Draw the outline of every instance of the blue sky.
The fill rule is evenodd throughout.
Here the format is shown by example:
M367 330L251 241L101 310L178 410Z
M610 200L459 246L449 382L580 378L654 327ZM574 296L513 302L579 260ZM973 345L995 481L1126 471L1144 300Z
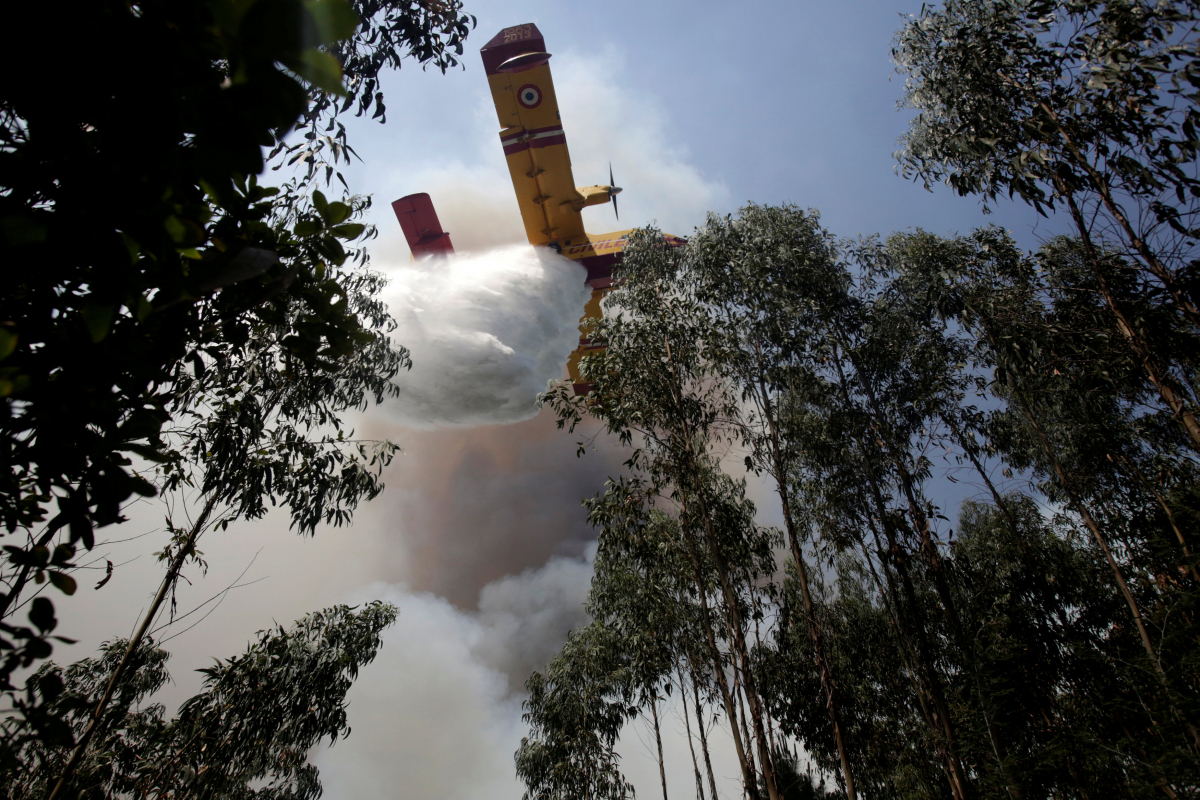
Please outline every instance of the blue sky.
M896 174L892 153L913 112L896 108L905 79L894 71L889 45L905 14L919 12L920 3L871 0L838 3L552 2L476 2L466 6L480 21L467 42L462 68L442 76L410 64L384 81L389 113L387 126L356 120L349 134L363 161L345 171L354 191L374 193L382 235L397 234L386 203L408 192L430 191L439 210L456 202L456 184L427 179L431 171L457 168L459 180L503 178L503 162L478 51L501 27L534 21L546 38L578 184L604 182L606 162L612 160L618 183L624 186L622 225L596 212L589 228L624 227L656 221L688 230L703 221L703 212L731 213L746 202L769 204L789 202L819 209L826 226L840 237L921 227L942 234L963 233L990 222L1009 228L1025 248L1056 228L1024 205L1004 203L986 217L975 198L961 198L943 185L930 192ZM712 188L702 199L689 190L674 198L629 161L652 158ZM515 204L505 183L492 199L516 227Z

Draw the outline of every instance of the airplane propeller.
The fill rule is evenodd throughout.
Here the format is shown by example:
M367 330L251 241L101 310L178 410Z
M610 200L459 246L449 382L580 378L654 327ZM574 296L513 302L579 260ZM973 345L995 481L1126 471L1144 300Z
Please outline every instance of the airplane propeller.
M608 189L609 198L612 202L617 219L619 220L619 212L617 204L616 195L622 191L622 188L615 185L611 163L610 161L610 182Z

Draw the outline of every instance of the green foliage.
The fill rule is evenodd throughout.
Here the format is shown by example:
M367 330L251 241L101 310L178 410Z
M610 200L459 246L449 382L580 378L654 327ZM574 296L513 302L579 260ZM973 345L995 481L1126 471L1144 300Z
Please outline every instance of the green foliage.
M366 270L365 244L376 232L359 221L370 200L351 196L331 200L315 189L321 166L328 185L336 164L352 155L337 116L353 103L383 118L379 74L409 56L443 70L455 64L470 22L457 0L434 3L385 0L210 0L181 4L156 0L146 3L98 2L53 19L57 55L48 61L36 36L20 36L0 56L0 258L13 266L0 293L0 427L0 522L9 537L0 606L0 692L13 704L4 710L7 736L56 736L62 722L10 683L12 672L49 656L56 622L49 598L34 601L28 627L9 620L32 581L73 593L72 557L95 543L95 528L123 521L121 507L133 497L166 492L197 497L205 509L194 532L167 520L173 540L160 557L199 559L194 543L202 528L260 516L279 502L301 532L348 521L357 503L382 491L379 473L396 449L391 443L360 441L341 422L346 412L383 399L409 358L388 340L394 325L378 297L384 279ZM278 168L286 163L299 128L308 171L278 188L258 185L268 147ZM26 19L49 21L49 7L28 12ZM0 772L11 767L11 747L0 751ZM167 571L168 588L177 579L180 562ZM332 165L320 160L324 148L334 148Z
M308 179L323 177L327 185L335 175L345 187L338 165L357 155L349 143L340 115L353 108L356 118L373 111L371 118L386 122L386 109L379 76L387 69L400 69L404 58L412 55L425 69L432 65L443 73L459 63L464 41L475 21L474 17L463 13L461 0L351 0L352 7L364 24L363 35L343 38L330 44L327 51L340 65L347 78L340 93L318 92L311 94L308 107L296 127L302 134L295 142L278 135L270 156L276 162L272 168L277 170L286 166L303 165Z
M168 680L165 652L144 641L106 713L110 719L103 738L94 740L73 780L76 796L95 799L140 796L316 799L322 793L317 769L307 762L308 751L327 737L331 743L348 734L345 697L360 668L373 660L381 643L380 633L395 620L397 610L388 604L372 603L358 609L342 605L309 615L290 628L261 631L245 653L207 667L202 691L182 704L176 717L168 721L160 704L141 704ZM85 728L108 679L126 649L126 641L107 642L99 658L83 660L63 669L51 663L42 666L32 683L77 737ZM43 798L69 754L73 740L65 730L59 739L30 740L20 754L21 765L4 797Z
M525 684L529 694L523 719L530 725L530 736L523 738L515 757L517 774L526 784L525 800L564 800L568 798L587 798L597 800L624 800L633 796L633 788L620 773L614 745L630 710L632 686L619 642L612 631L598 622L571 633L561 653L551 661L544 674L535 672Z
M1197 10L1192 2L1137 2L1130 0L952 0L939 7L928 6L897 34L893 55L907 79L903 105L920 111L896 154L906 174L928 182L943 179L961 194L979 194L990 200L1006 192L1040 208L1051 208L1077 193L1097 198L1104 193L1143 203L1151 216L1142 236L1167 228L1192 240L1199 186L1194 171L1200 143L1196 136L1200 77L1195 26Z
M9 532L46 520L51 504L59 508L53 527L71 526L72 539L90 548L93 527L118 521L120 504L132 493L153 494L153 488L127 469L126 448L158 453L175 370L195 349L215 340L225 324L256 323L286 289L315 281L318 265L303 249L322 245L269 224L276 192L246 178L262 171L262 139L289 129L305 110L307 87L288 71L313 77L320 46L352 34L358 22L349 6L336 0L310 3L168 4L93 3L58 24L62 57L47 71L31 73L17 66L35 60L33 38L23 37L7 53L0 113L0 153L6 165L0 216L5 220L5 263L30 265L11 274L2 297L3 316L16 345L6 360L4 479L0 516ZM340 69L327 65L326 83L340 84Z
M1189 796L1194 785L1199 644L1193 623L1200 587L1196 572L1196 457L1108 300L1132 310L1144 299L1144 283L1112 251L1089 251L1080 239L1054 239L1030 256L993 228L949 240L922 231L838 243L805 211L750 206L735 217L711 217L684 248L670 249L651 230L635 236L621 279L594 330L608 349L581 366L596 390L585 402L550 393L564 426L592 413L633 448L627 474L586 504L601 537L590 608L597 621L620 633L634 674L662 677L687 667L742 737L739 753L751 792L772 791L766 767L787 753L771 729L800 741L823 777L852 776L865 796L903 798L1001 796ZM745 467L775 478L794 543L787 564L777 562L778 533L758 528L737 481L722 473L735 459L715 454L744 446ZM966 501L954 528L947 514L946 485L971 480L990 502ZM1182 365L1193 361L1169 330L1151 341Z
M155 470L157 484L168 492L194 486L207 498L228 506L224 519L260 517L278 501L289 510L294 527L310 535L319 522L344 524L360 499L373 499L382 489L378 473L396 451L394 444L359 441L341 425L344 412L380 402L397 391L390 378L410 364L406 351L391 344L388 334L396 327L379 296L385 278L366 269L346 270L331 265L315 282L294 288L256 324L231 325L218 340L197 351L176 370L171 410L173 423L160 432L168 453ZM276 221L281 227L307 225L315 237L330 226L363 230L363 226L345 220L358 218L370 204L359 197L329 204L318 190L311 205L298 198L285 206L287 217ZM366 263L366 250L342 250L338 244L340 258Z
M377 71L409 54L445 69L466 32L456 3L426 5L334 0L261 0L244 3L143 4L96 3L56 23L61 56L51 67L31 73L21 65L40 61L34 37L21 37L5 53L4 85L0 97L0 155L5 165L0 211L5 263L32 265L12 272L0 300L4 445L0 519L9 533L41 523L70 532L70 542L91 547L94 527L120 521L120 504L133 494L154 495L155 487L131 469L126 453L160 461L177 456L163 439L163 426L190 408L177 391L186 367L242 357L250 337L297 373L332 373L355 348L374 348L368 387L377 398L404 356L381 354L380 315L361 305L378 279L349 277L345 241L374 233L346 220L363 205L327 201L317 192L307 207L304 184L264 189L252 177L264 169L262 146L284 136L300 121L315 125L337 111L331 97L382 104ZM347 89L337 57L346 58Z
M919 110L896 155L905 173L929 182L943 178L961 194L978 194L988 201L1005 192L1032 204L1040 211L1064 207L1079 235L1074 260L1092 276L1087 289L1114 318L1131 354L1161 396L1154 403L1171 412L1196 451L1200 452L1195 355L1200 324L1196 218L1200 188L1197 176L1200 68L1196 4L1189 2L995 0L954 0L937 9L927 7L898 33L894 56L908 77L903 104Z
M1005 193L1046 212L1066 210L1076 230L1027 255L996 228L948 239L921 231L839 242L821 227L814 211L752 206L729 218L711 216L685 247L672 248L652 229L631 236L618 287L593 328L608 350L580 366L596 390L586 401L549 393L564 426L593 413L632 450L629 473L588 505L602 536L592 611L653 654L654 671L689 664L707 647L750 795L785 796L799 771L770 728L802 742L822 775L837 775L845 794L903 798L1196 796L1200 727L1198 505L1198 272L1197 5L1183 0L952 0L924 8L898 32L893 53L907 80L902 104L918 111L896 154L905 175L993 201ZM753 519L736 525L737 483L719 473L736 460L775 481L792 558L781 567L758 546ZM966 480L986 498L965 501L952 528L944 486ZM690 562L694 578L686 588L670 571ZM730 696L748 708L740 720Z

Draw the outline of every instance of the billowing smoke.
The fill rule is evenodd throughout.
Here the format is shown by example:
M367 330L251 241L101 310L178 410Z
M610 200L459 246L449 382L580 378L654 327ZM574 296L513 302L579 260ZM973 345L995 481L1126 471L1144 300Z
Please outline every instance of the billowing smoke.
M478 618L486 633L473 645L473 654L478 660L508 677L510 690L521 690L525 681L534 670L541 670L558 653L569 631L587 625L589 619L584 607L592 575L592 565L597 549L596 542L587 547L582 559L553 557L540 569L528 569L518 576L508 576L488 584L480 592Z
M384 294L390 310L400 325L392 338L410 350L414 367L397 378L402 394L384 404L381 411L399 424L421 429L516 422L536 415L536 395L545 389L547 381L561 378L567 358L578 344L578 326L589 292L581 266L545 248L513 245L483 253L422 260L384 269L391 281Z
M370 797L391 797L514 800L524 791L513 770L513 754L530 728L522 721L523 683L533 669L542 670L561 647L569 630L589 623L582 606L590 581L595 550L592 546L579 558L552 557L545 565L487 584L480 593L477 611L465 611L437 596L399 584L375 583L351 594L351 603L382 598L401 609L397 623L385 632L377 660L363 669L348 695L352 735L332 748L317 746L310 756L320 770L326 798L333 800ZM694 784L691 753L677 690L659 706L667 778L672 796L690 796ZM622 770L643 796L654 797L660 784L653 730L646 719L637 719L625 725L619 746ZM723 798L741 796L733 745L724 723L718 723L708 733L715 774Z

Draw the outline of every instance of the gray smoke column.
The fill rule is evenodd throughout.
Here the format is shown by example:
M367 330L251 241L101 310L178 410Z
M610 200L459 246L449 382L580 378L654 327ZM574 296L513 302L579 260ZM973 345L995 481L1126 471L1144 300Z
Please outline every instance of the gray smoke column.
M552 380L562 377L564 364L578 342L578 326L589 292L581 266L547 249L515 244L488 252L422 260L383 269L390 281L383 295L399 325L392 339L410 350L414 367L396 378L401 395L379 409L394 422L421 429L516 422L536 415L535 396Z

